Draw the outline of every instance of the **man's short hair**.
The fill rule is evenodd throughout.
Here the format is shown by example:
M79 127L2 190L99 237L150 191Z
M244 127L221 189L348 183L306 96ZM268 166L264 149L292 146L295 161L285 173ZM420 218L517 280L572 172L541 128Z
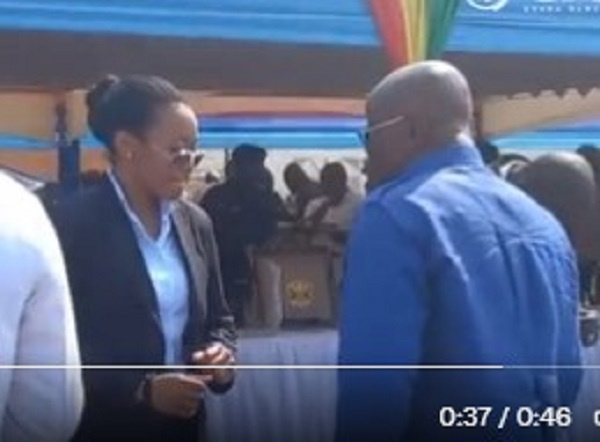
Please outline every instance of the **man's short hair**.
M265 149L256 145L248 143L242 143L235 148L232 154L231 161L236 165L261 165L264 163L267 154Z
M343 164L339 162L333 162L325 165L321 171L320 176L322 181L325 179L333 179L341 181L347 181L348 178L346 170Z

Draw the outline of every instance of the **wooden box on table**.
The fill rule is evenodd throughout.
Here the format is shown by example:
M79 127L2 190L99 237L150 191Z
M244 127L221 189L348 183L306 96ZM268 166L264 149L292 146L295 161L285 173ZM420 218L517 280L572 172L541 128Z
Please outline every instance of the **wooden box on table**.
M293 229L281 229L276 237L267 246L253 252L255 284L255 295L249 310L255 326L275 329L281 325L300 325L307 324L334 325L336 321L336 303L337 295L333 275L333 264L334 254L331 249L323 245L315 245L315 235Z

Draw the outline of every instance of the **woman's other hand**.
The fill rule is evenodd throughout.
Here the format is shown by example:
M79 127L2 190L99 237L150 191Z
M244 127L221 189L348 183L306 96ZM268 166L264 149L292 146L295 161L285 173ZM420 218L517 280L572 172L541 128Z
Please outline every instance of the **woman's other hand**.
M183 418L190 418L196 415L199 405L204 393L207 389L207 384L213 380L212 376L203 374L199 375L194 375L178 373L171 373L154 376L150 380L150 395L149 399L151 407L161 413L172 416Z
M233 378L233 369L229 368L235 364L235 358L232 351L221 343L213 343L203 350L193 354L192 359L192 363L202 366L211 366L210 369L203 370L203 373L210 375L215 383L223 385L230 383ZM217 368L222 366L228 368Z

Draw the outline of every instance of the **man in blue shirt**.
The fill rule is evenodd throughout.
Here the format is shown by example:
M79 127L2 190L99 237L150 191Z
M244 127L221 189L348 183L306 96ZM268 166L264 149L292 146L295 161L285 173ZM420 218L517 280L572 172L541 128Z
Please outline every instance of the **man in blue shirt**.
M440 62L423 62L396 71L384 79L368 97L367 112L369 127L366 133L370 193L355 222L348 247L341 315L339 365L395 365L403 368L339 370L337 441L473 441L522 440L529 442L555 440L557 428L545 426L519 430L516 415L519 407L529 407L535 413L574 402L580 383L580 370L555 367L580 365L577 319L578 279L575 256L565 233L553 216L512 185L504 182L485 167L469 135L472 112L471 94L466 80L453 66ZM441 407L453 407L455 418L440 420ZM465 409L469 407L491 407L488 416L486 410ZM488 368L459 368L474 365Z

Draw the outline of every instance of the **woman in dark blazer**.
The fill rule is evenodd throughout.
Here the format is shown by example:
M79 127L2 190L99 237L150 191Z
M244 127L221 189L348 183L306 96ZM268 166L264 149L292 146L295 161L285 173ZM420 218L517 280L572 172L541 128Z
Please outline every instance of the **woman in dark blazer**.
M197 128L196 116L177 90L167 81L155 77L134 76L121 79L109 77L97 84L87 95L88 122L92 132L108 149L113 167L98 185L89 188L54 209L54 219L66 260L75 309L83 364L90 366L119 366L114 368L92 367L84 370L86 401L83 417L75 441L106 441L195 442L204 438L204 419L203 396L207 391L224 392L232 385L235 337L233 320L224 300L216 247L210 220L202 210L180 199L185 184L196 162Z

